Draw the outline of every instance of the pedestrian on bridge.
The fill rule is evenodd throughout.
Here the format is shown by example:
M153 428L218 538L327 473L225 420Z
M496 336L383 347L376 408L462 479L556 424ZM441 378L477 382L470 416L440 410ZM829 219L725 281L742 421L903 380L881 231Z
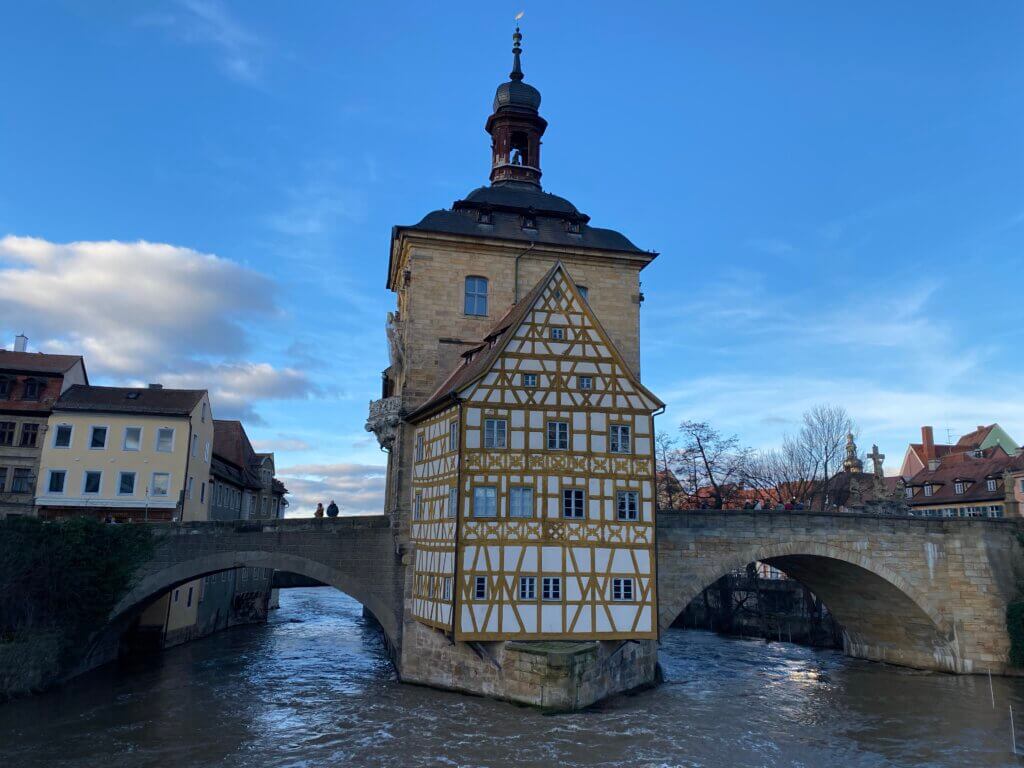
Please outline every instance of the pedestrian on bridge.
M339 509L337 505L333 499L332 499L327 509L326 513L328 517L333 518L337 517L339 514Z
M324 508L322 502L318 502L314 515L317 518L324 518Z

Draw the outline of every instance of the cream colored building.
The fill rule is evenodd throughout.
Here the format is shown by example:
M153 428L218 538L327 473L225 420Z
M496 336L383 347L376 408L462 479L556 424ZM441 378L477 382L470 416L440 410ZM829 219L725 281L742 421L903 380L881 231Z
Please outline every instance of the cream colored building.
M35 499L41 516L51 518L83 514L122 521L205 520L209 518L208 488L213 439L213 419L206 390L167 390L154 385L148 388L72 386L54 403L41 456Z

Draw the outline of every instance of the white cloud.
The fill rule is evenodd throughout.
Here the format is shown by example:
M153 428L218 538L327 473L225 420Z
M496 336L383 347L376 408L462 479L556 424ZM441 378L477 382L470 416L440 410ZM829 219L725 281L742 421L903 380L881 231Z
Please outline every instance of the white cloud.
M342 514L378 514L384 512L384 498L386 467L351 463L301 465L279 468L278 477L282 479L290 491L288 517L312 516L318 502L322 502L326 507L332 499L339 505Z
M248 336L241 323L242 318L266 321L276 318L273 284L264 277L229 260L182 247L160 243L107 241L60 244L36 238L7 236L0 240L0 329L17 318L18 330L28 334L33 345L45 351L84 355L91 379L136 385L156 381L170 387L209 389L217 416L242 416L257 420L252 405L261 400L305 398L319 391L301 370L245 360L249 347Z
M261 452L299 452L311 450L314 447L310 443L300 438L287 436L279 434L275 439L253 441L253 446L256 451Z

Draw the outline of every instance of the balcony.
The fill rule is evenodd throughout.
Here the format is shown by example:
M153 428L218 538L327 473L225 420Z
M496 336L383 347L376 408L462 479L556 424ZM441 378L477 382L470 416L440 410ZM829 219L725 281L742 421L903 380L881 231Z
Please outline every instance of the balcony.
M402 405L400 397L388 397L370 402L368 419L365 426L366 431L373 432L377 438L380 447L385 450L391 449L397 436L402 419Z

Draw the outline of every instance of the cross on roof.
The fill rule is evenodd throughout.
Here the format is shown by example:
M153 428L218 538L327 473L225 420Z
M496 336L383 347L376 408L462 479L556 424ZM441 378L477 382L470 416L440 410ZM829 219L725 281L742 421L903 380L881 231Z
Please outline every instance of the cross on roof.
M880 453L877 445L873 445L871 453L867 454L867 458L872 460L876 473L881 471L882 463L885 458L885 455Z

